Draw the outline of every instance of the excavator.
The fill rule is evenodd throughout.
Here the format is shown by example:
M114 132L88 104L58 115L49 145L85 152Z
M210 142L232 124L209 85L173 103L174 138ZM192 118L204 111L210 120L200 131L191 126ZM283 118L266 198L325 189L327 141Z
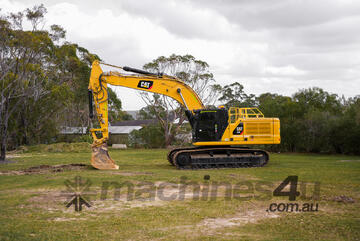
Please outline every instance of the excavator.
M93 106L95 106L97 119L100 127L90 129L93 138L91 164L97 169L103 170L120 168L109 155L107 144L109 137L108 106L108 85L120 86L143 91L165 95L177 101L184 107L186 116L192 128L193 147L172 149L167 155L168 161L179 169L235 168L246 167L261 167L267 164L269 159L268 152L258 149L250 149L248 145L279 144L281 140L280 135L280 122L278 118L265 118L262 112L257 108L243 108L231 107L227 109L223 106L216 108L206 108L197 94L189 85L177 78L163 73L154 73L129 67L121 67L100 62L96 60L92 64L89 86L89 112L90 118L94 118ZM121 73L117 71L102 72L100 64L122 69Z

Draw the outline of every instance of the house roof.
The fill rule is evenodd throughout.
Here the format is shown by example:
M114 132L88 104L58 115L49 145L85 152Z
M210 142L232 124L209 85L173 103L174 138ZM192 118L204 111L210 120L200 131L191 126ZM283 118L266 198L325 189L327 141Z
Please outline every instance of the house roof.
M110 126L109 129L110 134L128 134L132 131L134 130L138 130L142 128L142 126Z
M120 121L112 123L111 122L111 126L142 126L140 127L144 126L158 123L159 122L155 119L151 119L147 120L136 120Z
M61 128L60 133L63 134L86 134L87 130L87 128L85 127L67 127L65 126Z
M179 124L180 118L178 118L174 120L173 121L174 124ZM189 123L186 119L181 123Z
M142 128L142 126L109 126L109 133L112 134L128 134L132 131L134 130L138 130ZM60 131L61 134L86 134L87 132L87 128L85 127L62 127L62 128Z

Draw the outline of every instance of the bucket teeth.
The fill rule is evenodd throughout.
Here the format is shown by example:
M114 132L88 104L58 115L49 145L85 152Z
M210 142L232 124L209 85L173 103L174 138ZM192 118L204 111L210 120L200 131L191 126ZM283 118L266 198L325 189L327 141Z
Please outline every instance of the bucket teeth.
M119 169L119 166L115 164L115 161L109 156L107 144L105 143L104 143L100 145L93 145L92 148L92 154L91 163L93 167L97 169L104 170Z

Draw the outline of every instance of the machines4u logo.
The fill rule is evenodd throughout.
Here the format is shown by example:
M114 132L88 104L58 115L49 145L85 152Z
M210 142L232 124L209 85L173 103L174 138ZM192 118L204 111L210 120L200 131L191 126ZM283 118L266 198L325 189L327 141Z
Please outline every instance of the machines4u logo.
M151 89L153 85L153 81L141 80L140 80L137 86L139 88L147 89Z
M65 204L68 209L70 206L74 206L74 210L78 212L82 210L82 206L84 205L89 208L92 206L90 200L92 195L93 196L97 194L95 193L90 191L91 182L89 179L85 180L84 180L79 176L75 176L74 181L68 180L67 179L64 183L67 189L66 191L62 191L62 194L67 197Z

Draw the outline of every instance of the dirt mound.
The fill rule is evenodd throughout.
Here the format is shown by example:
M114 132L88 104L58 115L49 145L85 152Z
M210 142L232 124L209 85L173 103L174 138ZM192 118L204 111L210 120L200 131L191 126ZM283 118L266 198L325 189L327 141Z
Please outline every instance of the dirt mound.
M89 168L89 165L83 164L65 164L63 165L42 165L31 167L27 169L14 171L2 171L1 170L0 175L24 175L39 174L53 172L61 172L71 170L80 170Z

